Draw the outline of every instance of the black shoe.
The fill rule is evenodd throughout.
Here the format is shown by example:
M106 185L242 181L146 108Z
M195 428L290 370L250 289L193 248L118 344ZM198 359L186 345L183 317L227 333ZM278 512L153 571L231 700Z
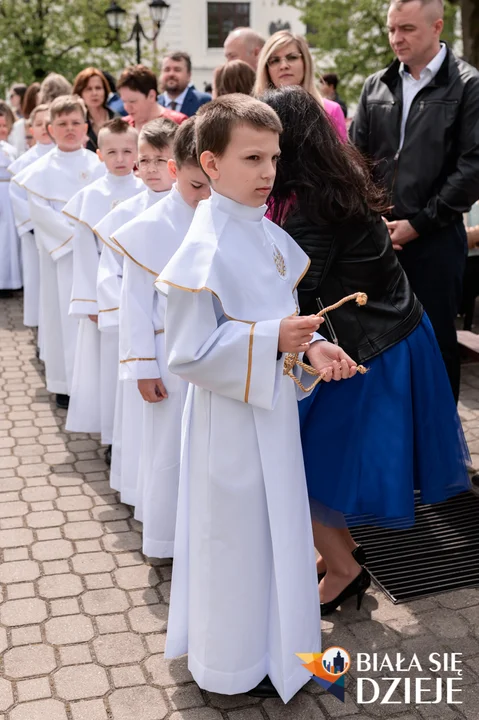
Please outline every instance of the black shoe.
M269 676L266 676L256 687L246 693L246 695L253 697L262 698L280 698L279 694L270 680Z
M360 609L362 601L367 589L370 585L371 579L369 572L363 567L360 573L335 599L328 602L320 604L321 610L321 616L325 616L330 614L335 610L346 600L352 597L356 596L357 600L357 610Z
M106 463L109 467L111 464L111 459L112 449L112 445L109 445L106 449L104 457Z
M13 293L11 290L3 289L1 290L0 291L0 298L9 298L13 297Z
M61 409L68 409L69 405L69 396L64 394L56 394L56 406Z
M362 545L358 545L351 553L353 557L358 564L362 566L367 563L367 558L366 553ZM322 579L326 573L318 573L318 584Z

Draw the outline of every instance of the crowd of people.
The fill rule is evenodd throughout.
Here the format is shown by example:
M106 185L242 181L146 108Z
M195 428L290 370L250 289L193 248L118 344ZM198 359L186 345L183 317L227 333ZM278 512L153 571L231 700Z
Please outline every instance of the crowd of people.
M460 370L454 328L467 245L462 216L479 197L479 74L442 42L443 0L391 0L387 21L395 62L366 81L349 137L335 74L318 79L306 40L285 30L265 40L249 28L234 29L225 42L225 63L214 72L212 97L191 85L192 61L186 52L173 52L163 58L159 95L156 75L142 64L124 69L116 84L109 74L89 66L72 83L56 73L29 87L13 85L8 102L0 102L0 289L5 293L24 287L24 325L37 328L38 355L44 363L46 387L65 410L67 431L99 433L110 465L110 483L143 524L143 551L149 557L174 558L166 657L188 653L189 670L200 687L213 692L290 699L310 678L294 653L320 651L320 619L354 596L358 609L370 583L365 549L357 545L348 528L363 524L391 527L413 526L415 499L432 504L469 489L468 454L456 408ZM323 311L343 299L349 300L332 312Z

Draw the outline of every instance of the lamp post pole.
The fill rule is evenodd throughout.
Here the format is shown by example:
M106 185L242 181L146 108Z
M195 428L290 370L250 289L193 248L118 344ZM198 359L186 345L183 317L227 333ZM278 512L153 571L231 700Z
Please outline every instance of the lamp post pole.
M141 37L150 42L154 42L158 36L167 16L170 6L165 0L151 0L148 4L152 20L156 28L152 36L148 36L141 23L139 14L136 14L134 24L130 35L127 40L120 42L120 33L124 26L127 13L115 0L110 0L110 6L105 12L108 24L115 33L118 41L125 45L135 38L137 64L141 64Z
M142 28L139 16L140 15L136 14L135 24L134 28L135 32L136 48L136 58L137 64L141 64L141 34Z

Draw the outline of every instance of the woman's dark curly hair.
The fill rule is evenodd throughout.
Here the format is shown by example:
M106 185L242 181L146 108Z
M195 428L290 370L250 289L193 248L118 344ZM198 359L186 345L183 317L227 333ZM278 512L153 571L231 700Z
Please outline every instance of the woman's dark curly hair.
M342 223L355 220L364 221L376 213L386 212L387 206L384 191L373 183L369 164L352 144L341 141L327 114L313 97L300 86L291 86L265 92L260 99L276 111L283 126L283 132L280 138L281 156L273 189L269 202L273 221L282 225L290 211L296 211L314 223Z

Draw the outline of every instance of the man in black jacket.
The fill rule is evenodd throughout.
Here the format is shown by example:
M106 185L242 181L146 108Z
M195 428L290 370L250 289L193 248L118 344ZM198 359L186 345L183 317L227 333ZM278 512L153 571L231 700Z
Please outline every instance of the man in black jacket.
M456 56L440 39L443 26L443 0L392 0L388 14L389 40L397 59L388 68L373 75L366 80L351 131L351 138L363 152L375 161L375 175L389 192L391 208L386 218L392 242L413 289L427 312L434 328L456 400L459 394L460 370L455 324L461 293L467 246L462 214L479 198L479 72Z

